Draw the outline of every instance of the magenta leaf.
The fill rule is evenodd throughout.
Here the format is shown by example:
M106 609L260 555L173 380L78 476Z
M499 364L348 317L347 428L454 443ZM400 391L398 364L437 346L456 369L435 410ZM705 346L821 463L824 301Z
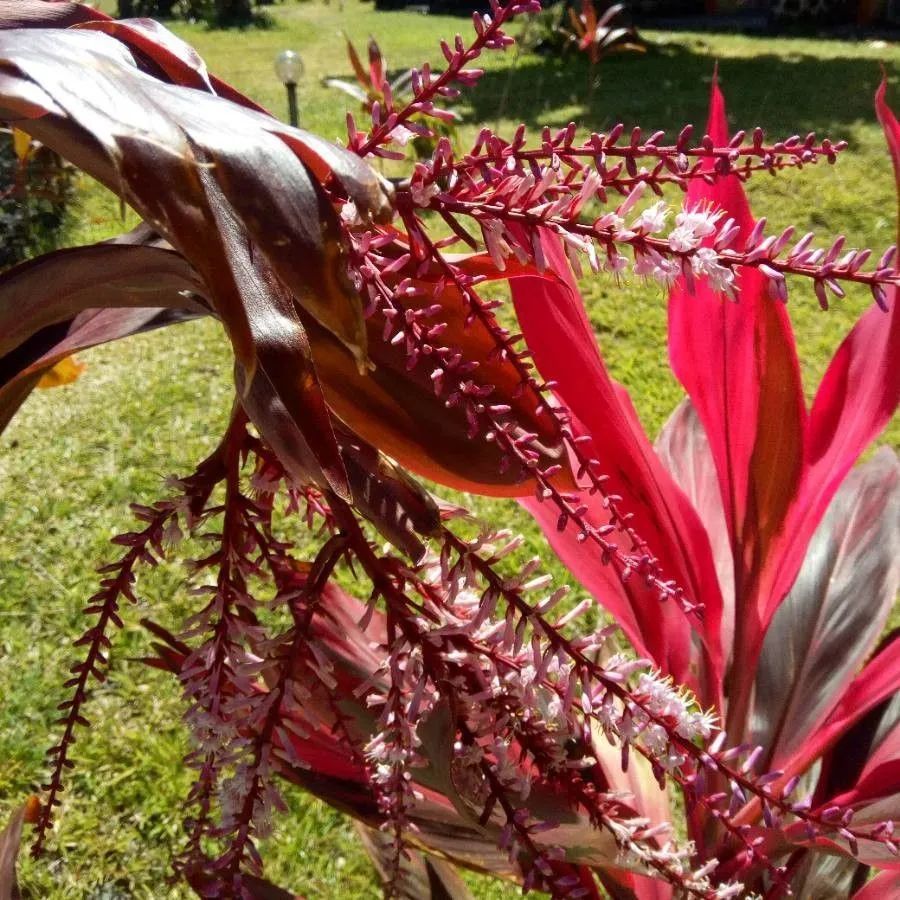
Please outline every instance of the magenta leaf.
M786 773L790 775L802 772L871 711L900 691L900 655L895 640L884 644L862 670L850 683L822 725L809 737L783 766Z
M873 879L853 894L853 900L881 900L894 896L900 896L900 871L885 871L880 873Z
M606 892L612 900L672 900L674 894L672 886L664 881L611 868L598 872L598 877Z
M662 463L688 498L699 517L710 543L718 582L723 597L722 630L722 643L724 647L731 647L734 625L734 561L726 524L717 474L705 430L690 399L686 397L670 416L658 435L654 448Z
M693 289L681 278L669 295L669 350L672 368L691 398L708 437L719 480L725 518L738 568L735 572L735 615L739 641L734 662L738 668L750 661L742 658L755 645L767 597L758 595L760 575L784 526L784 518L799 487L802 473L804 431L806 414L793 336L785 308L767 294L766 279L757 271L745 268L738 272L738 300L734 304L712 289L704 278L694 279ZM711 203L740 228L739 243L748 240L755 223L738 177L717 177L711 185L700 179L692 180L685 203L689 209ZM714 82L707 131L715 142L728 143L724 98ZM726 644L726 658L733 650Z
M900 695L895 694L872 708L840 737L823 756L815 796L816 802L824 802L848 791L858 782L864 769L900 756L900 731L896 728L900 717ZM900 637L900 633L895 629L881 643L877 652L880 653Z
M609 490L622 496L624 509L634 515L633 526L659 560L663 571L685 589L692 599L704 602L703 640L711 661L704 686L691 666L691 626L675 604L659 605L641 579L630 579L624 586L614 571L585 550L572 527L559 533L556 527L558 513L547 504L528 499L523 504L540 523L552 546L577 578L620 623L640 652L649 654L663 670L698 689L705 702L717 703L716 690L721 663L720 644L721 600L708 540L695 511L661 464L639 424L625 392L609 378L579 294L557 238L545 232L542 238L546 259L559 278L522 277L511 282L512 294L521 327L541 375L556 382L556 394L574 416L576 433L590 436L600 470L610 477ZM589 507L588 518L599 527L609 519L601 498L583 491L581 499Z

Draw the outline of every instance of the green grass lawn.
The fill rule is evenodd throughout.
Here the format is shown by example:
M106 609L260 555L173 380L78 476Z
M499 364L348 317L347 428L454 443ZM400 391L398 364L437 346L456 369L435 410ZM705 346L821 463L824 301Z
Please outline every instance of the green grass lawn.
M0 443L0 819L40 781L71 654L70 640L84 628L79 610L96 585L95 566L112 557L109 537L130 527L128 501L153 501L167 473L186 473L214 444L229 411L230 353L220 331L210 323L196 323L92 352L84 358L90 367L75 386L33 395ZM702 125L716 59L735 128L761 125L777 137L814 130L851 142L839 165L755 180L749 189L756 212L768 214L771 226L847 234L849 245L881 248L894 241L896 208L892 172L871 105L882 59L895 83L900 50L846 42L683 33L648 33L657 50L649 55L612 57L593 70L581 58L547 59L525 53L486 57L484 82L462 104L464 140L481 125L563 125L572 119L585 129L604 130L616 121L677 131L686 121ZM189 782L179 762L185 746L175 682L131 660L148 650L136 620L147 613L171 623L185 606L182 570L163 566L141 579L142 605L118 637L109 679L95 694L88 715L98 725L81 738L51 852L40 863L23 862L23 884L38 898L184 897L183 889L166 885L169 859L180 838L181 802ZM340 32L361 45L374 33L394 68L441 58L436 39L467 27L467 20L373 11L371 4L330 2L270 6L275 22L269 29L222 33L177 23L172 28L198 48L212 70L275 112L283 111L283 91L271 68L278 50L296 48L306 62L300 109L304 126L329 138L342 139L346 98L319 86L323 75L350 76ZM583 285L593 323L612 371L630 389L644 423L654 434L682 395L668 370L665 348L665 305L659 291L636 285L616 286L603 276ZM348 820L319 804L289 793L292 808L266 849L270 877L312 898L380 896ZM808 285L796 284L791 303L808 392L812 392L835 346L869 299L855 293L829 313L820 312ZM122 229L117 200L88 184L69 241L74 244L106 238ZM533 552L543 552L537 531L515 507L471 503L478 511L523 530ZM472 880L480 897L514 896L514 890ZM898 445L900 428L895 422L884 440Z

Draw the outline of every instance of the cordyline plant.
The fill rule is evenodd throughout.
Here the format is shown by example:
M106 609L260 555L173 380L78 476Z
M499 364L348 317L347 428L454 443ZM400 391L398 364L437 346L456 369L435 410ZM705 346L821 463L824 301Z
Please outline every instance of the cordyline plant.
M0 115L95 176L143 216L142 226L109 242L43 255L0 276L0 423L6 424L42 376L77 350L204 314L220 320L234 346L236 395L231 421L217 449L188 476L171 480L167 499L134 508L140 526L114 540L122 548L89 604L40 806L34 852L46 844L92 684L105 676L110 646L141 566L172 554L185 531L203 540L205 555L190 560L195 611L172 631L151 622L158 665L180 679L193 746L186 763L196 772L175 869L202 897L281 897L263 878L257 844L282 806L278 777L299 785L357 819L390 896L466 896L454 865L490 873L557 897L816 896L824 880L835 893L870 900L899 890L893 833L900 774L896 652L890 639L869 659L898 586L898 465L885 449L854 471L853 463L889 420L900 397L896 251L845 250L843 237L821 248L752 219L740 185L754 174L834 160L844 144L793 137L771 144L760 131L728 135L717 89L706 135L611 131L578 139L574 125L528 143L522 126L507 140L485 129L464 155L444 141L399 184L382 181L368 163L394 155L413 117L447 118L440 104L479 79L478 56L511 44L504 25L539 4L514 1L473 17L474 37L443 45L446 69L413 71L411 101L400 106L387 93L364 128L350 116L346 149L282 124L211 75L191 49L152 21L113 21L77 3L0 2ZM663 284L670 290L670 355L689 396L652 448L625 393L607 376L572 278L586 268ZM479 494L520 498L544 527L563 560L619 624L586 634L580 617L595 600L570 603L533 561L510 566L520 541L431 496L416 477ZM823 306L849 282L867 285L875 301L841 345L807 413L786 308L786 275L808 280ZM508 280L520 333L502 326L481 285ZM880 89L876 102L896 167L900 165L900 130ZM671 184L688 192L681 209L638 201ZM617 652L617 626L641 655ZM684 803L684 827L672 828L675 796ZM314 552L303 554L302 533L319 537ZM885 871L863 887L870 866Z
M563 3L560 10L560 21L556 27L566 46L575 46L581 51L587 53L592 64L596 64L605 55L611 52L633 51L646 52L646 44L633 27L622 25L619 20L625 8L624 4L616 3L603 10L599 17L593 0L582 0L580 13L576 12L574 5Z

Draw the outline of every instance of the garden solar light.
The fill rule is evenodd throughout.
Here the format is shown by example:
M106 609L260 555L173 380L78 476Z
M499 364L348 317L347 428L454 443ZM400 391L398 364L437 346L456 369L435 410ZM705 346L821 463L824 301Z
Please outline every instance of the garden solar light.
M275 61L275 72L285 86L287 92L289 121L292 126L298 126L299 120L297 98L297 83L304 72L304 65L301 57L296 51L286 50L278 54Z

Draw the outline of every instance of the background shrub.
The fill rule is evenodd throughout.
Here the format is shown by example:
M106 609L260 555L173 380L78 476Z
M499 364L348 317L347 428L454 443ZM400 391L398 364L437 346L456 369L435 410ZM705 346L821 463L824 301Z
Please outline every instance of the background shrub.
M0 128L0 270L36 254L50 251L57 247L67 219L67 212L74 195L75 172L73 168L47 147L35 145L24 165L19 161L14 150L11 130Z

